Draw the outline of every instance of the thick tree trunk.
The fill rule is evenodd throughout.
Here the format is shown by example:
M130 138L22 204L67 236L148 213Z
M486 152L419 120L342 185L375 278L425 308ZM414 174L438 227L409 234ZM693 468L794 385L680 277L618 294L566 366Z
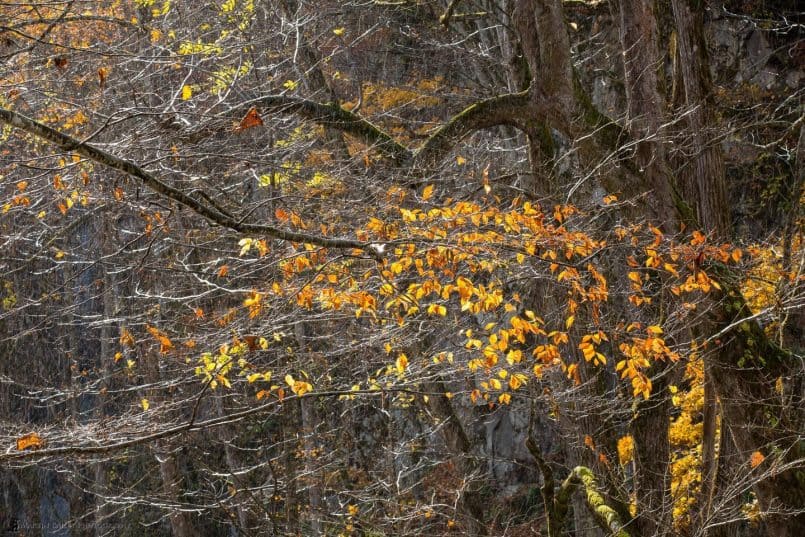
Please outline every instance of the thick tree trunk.
M766 525L770 534L779 537L799 535L805 524L805 482L800 469L803 450L801 432L805 426L805 408L803 404L803 372L801 362L775 345L756 322L745 321L712 342L720 348L708 355L708 370L723 410L724 421L729 426L740 453L747 461L755 451L776 460L764 467L765 473L759 475L755 490L762 509L766 512ZM695 190L698 219L705 231L723 240L729 236L729 208L727 201L723 160L719 144L708 133L715 126L710 104L712 92L703 27L703 5L692 0L673 0L672 4L677 27L681 69L689 113L688 117L693 147L699 149L693 160L689 190ZM740 296L740 291L723 285L726 291L713 306L715 329L728 326L751 314ZM775 392L776 379L787 379L791 389L789 401Z
M679 65L686 96L689 142L686 153L693 152L693 158L688 160L691 165L682 171L687 185L685 189L689 201L695 202L699 223L703 229L723 240L729 236L730 222L724 172L723 156L717 134L715 120L710 103L713 97L706 44L703 27L703 3L697 0L673 0L672 4L677 28L677 39L679 54Z

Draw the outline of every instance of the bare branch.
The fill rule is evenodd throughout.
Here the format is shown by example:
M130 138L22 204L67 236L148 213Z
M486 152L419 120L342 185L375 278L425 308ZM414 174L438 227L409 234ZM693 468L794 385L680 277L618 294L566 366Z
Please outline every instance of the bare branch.
M0 121L53 143L65 151L78 153L92 160L140 179L144 185L156 193L162 195L183 205L214 223L241 233L264 234L282 240L335 248L353 248L362 250L379 260L381 256L369 243L347 239L331 239L319 236L285 230L269 225L240 222L214 208L200 202L184 192L167 184L137 165L61 132L23 115L0 107Z

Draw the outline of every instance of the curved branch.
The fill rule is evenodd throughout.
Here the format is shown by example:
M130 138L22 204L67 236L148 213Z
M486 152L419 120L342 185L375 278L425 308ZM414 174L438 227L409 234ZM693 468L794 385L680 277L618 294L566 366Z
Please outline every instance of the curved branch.
M301 243L308 243L324 247L361 249L380 261L380 253L368 243L347 239L330 239L319 236L285 230L273 226L240 222L216 209L195 199L186 193L158 179L149 172L137 165L61 132L16 112L0 107L0 122L7 124L50 142L68 152L76 152L96 162L118 170L137 178L147 187L156 193L180 203L211 222L241 233L263 234L282 240Z
M598 489L594 474L589 468L582 466L576 466L562 484L556 496L556 504L562 502L567 503L579 484L583 489L587 506L594 516L595 521L602 529L615 537L630 537L629 533L623 528L623 524L617 512L608 505Z
M522 92L497 96L475 103L453 117L428 138L421 148L415 152L414 161L416 165L428 165L439 161L463 138L475 131L497 126L512 126L528 132L531 126L545 121L547 111L533 102L531 92L527 90Z
M395 140L381 129L367 120L332 103L320 103L302 98L282 95L269 95L247 103L247 107L256 105L265 109L292 113L325 126L334 128L357 137L376 148L399 164L407 162L411 156L410 150Z

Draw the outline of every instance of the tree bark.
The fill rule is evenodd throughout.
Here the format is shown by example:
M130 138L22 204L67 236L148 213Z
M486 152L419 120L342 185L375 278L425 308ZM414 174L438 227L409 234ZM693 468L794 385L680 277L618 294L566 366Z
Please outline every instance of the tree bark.
M472 536L481 536L487 533L484 523L484 505L478 489L478 466L471 452L471 444L464 429L449 400L444 394L448 391L442 380L435 380L421 386L428 394L428 408L443 421L440 425L443 437L454 464L460 475L464 480L463 490L459 491L461 495L458 502L459 510L461 512L465 535Z

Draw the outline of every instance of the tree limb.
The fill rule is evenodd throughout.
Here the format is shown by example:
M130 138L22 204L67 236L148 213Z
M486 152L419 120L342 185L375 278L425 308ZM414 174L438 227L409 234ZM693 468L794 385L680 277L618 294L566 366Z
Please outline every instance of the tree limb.
M439 21L443 26L448 27L449 23L454 11L457 6L462 0L451 0L444 13L440 16Z
M415 152L414 161L416 166L429 165L439 161L462 139L474 131L503 125L515 127L525 131L533 124L544 121L547 115L547 108L543 109L533 103L531 94L528 90L522 92L498 96L477 102L454 116L428 138L424 144Z
M576 466L562 484L556 496L556 503L562 502L567 503L579 484L583 489L587 506L593 514L596 522L603 530L614 537L630 537L629 533L623 528L623 524L616 511L606 504L605 500L598 490L594 474L589 468L582 466Z
M245 223L238 221L216 209L197 200L186 193L167 184L137 165L61 132L19 113L0 107L0 122L7 124L50 142L68 152L75 152L103 165L116 169L139 179L147 187L156 193L178 202L212 222L240 233L264 234L278 239L300 243L308 243L323 247L342 248L353 248L363 250L378 260L382 259L380 253L368 243L347 239L331 239L309 234L285 230L269 225Z
M399 164L407 162L411 156L410 150L395 140L381 129L369 121L353 113L343 109L335 103L321 103L297 97L280 95L268 95L246 104L246 108L254 105L270 111L290 112L325 126L335 128L360 139L369 145L374 146L385 155Z

